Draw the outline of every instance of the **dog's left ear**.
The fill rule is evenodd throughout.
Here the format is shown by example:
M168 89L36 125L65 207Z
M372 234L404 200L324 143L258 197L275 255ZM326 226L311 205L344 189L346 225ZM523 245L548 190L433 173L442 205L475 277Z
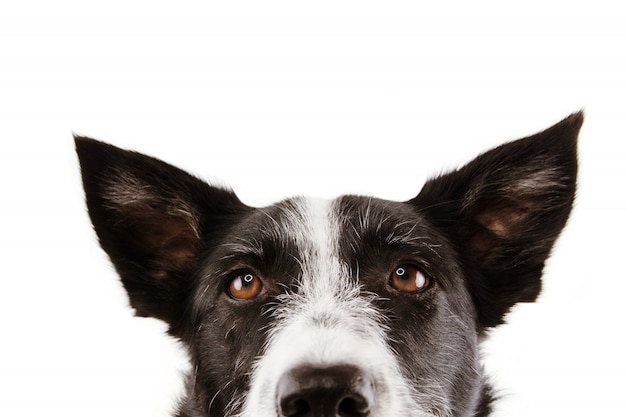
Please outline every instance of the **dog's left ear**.
M503 322L503 317L515 303L535 301L541 289L541 274L546 260L556 239L567 221L575 195L577 168L577 137L583 121L583 113L576 113L541 133L503 145L481 155L462 168L427 182L418 196L410 202L436 226L442 230L455 246L468 270L467 284L477 307L479 323L482 327L493 327Z
M76 147L79 158L89 214L102 246L111 259L138 315L156 317L169 323L173 329L181 319L187 305L186 299L194 271L198 268L200 254L214 247L218 238L248 209L232 191L212 186L189 174L160 160L134 152L128 151L85 137L75 137Z

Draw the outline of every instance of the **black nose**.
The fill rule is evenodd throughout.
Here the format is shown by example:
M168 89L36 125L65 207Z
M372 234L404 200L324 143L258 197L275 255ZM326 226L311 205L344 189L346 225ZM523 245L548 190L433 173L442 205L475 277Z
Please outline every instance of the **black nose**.
M285 373L279 380L277 394L277 405L283 417L368 417L375 403L375 392L373 380L365 373L355 366L347 365L338 365L322 368L310 366L299 367Z

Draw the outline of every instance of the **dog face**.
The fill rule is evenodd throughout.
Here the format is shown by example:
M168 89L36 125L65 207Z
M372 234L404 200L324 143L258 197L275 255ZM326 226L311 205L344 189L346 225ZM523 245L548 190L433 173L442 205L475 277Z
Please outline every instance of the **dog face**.
M201 275L203 279L194 298L200 339L189 344L198 348L197 357L209 357L220 346L220 367L211 360L198 370L216 380L228 374L227 381L243 381L253 371L250 383L237 383L229 397L226 415L267 416L276 415L276 406L284 407L283 415L288 415L290 397L300 400L297 389L310 389L308 382L316 371L350 367L355 375L362 375L365 386L355 390L354 398L361 398L360 390L376 389L369 396L364 412L355 415L450 415L451 409L466 403L474 404L481 386L476 353L477 337L475 310L449 243L426 219L404 204L359 197L344 197L332 202L304 199L292 199L253 213L237 227L209 258ZM267 330L251 338L250 331ZM453 392L448 385L444 381L454 381ZM323 404L312 397L309 402ZM321 415L333 415L320 410Z
M576 182L576 141L583 114L575 114L542 133L501 146L480 156L462 168L428 181L417 197L404 203L347 195L331 201L295 197L264 208L246 207L231 191L212 186L164 162L85 138L76 138L90 216L101 243L116 268L138 315L156 317L168 322L171 333L186 345L192 364L186 395L180 406L178 416L267 417L296 417L315 416L382 417L487 416L490 411L490 389L484 378L477 347L486 329L499 324L514 303L534 301L540 292L542 267L571 210Z

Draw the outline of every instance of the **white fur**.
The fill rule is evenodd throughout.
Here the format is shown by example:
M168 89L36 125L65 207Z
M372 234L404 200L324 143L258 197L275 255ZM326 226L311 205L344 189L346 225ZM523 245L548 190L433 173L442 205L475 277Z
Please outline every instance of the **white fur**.
M296 211L289 213L290 223L283 231L296 241L301 250L302 275L297 293L285 293L272 311L276 325L270 329L266 348L253 370L250 389L239 417L277 417L276 388L281 375L299 365L316 365L322 367L338 364L349 364L365 370L373 377L377 396L377 403L373 408L372 417L426 417L435 415L424 410L412 399L416 396L405 382L387 340L386 323L370 301L375 295L362 294L349 269L339 258L337 250L340 226L332 201L302 199L296 201Z

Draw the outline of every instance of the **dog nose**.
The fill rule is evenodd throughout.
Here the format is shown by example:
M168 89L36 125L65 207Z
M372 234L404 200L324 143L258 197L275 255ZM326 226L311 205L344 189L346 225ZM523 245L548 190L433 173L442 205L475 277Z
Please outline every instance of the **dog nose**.
M368 417L375 403L375 391L373 379L357 367L350 365L337 365L323 368L311 366L306 366L295 368L285 373L279 380L277 394L277 405L282 417Z

